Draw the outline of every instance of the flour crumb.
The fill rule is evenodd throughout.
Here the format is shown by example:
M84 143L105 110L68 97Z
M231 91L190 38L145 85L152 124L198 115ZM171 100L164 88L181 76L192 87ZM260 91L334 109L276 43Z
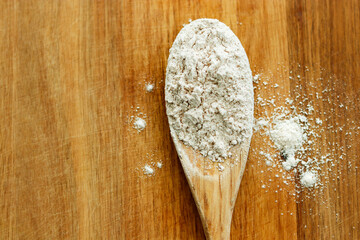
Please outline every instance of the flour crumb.
M301 175L300 182L302 186L309 188L314 187L315 183L316 185L317 180L317 176L314 172L310 171L307 171Z
M315 122L317 123L315 124L322 125L322 120L318 118L316 118Z
M140 131L144 130L144 129L146 126L146 121L143 119L139 117L137 117L134 123L134 128L140 132Z
M144 174L147 175L152 175L154 173L154 169L149 165L146 164L143 169Z
M159 169L163 168L162 167L162 163L161 162L157 162L157 164L156 164Z
M219 171L224 171L225 167L219 163L218 166Z
M154 84L152 84L148 83L147 85L146 83L146 91L148 92L152 92L154 89Z

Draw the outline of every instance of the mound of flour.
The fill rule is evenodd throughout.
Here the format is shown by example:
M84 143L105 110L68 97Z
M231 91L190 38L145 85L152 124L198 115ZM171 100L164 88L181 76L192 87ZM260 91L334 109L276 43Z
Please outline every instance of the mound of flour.
M252 75L247 56L238 38L225 24L213 19L198 19L185 26L179 33L174 42L169 54L166 76L165 96L167 113L172 134L177 136L184 144L191 147L210 159L217 162L221 162L228 157L230 148L241 143L252 134L254 100L253 93Z
M296 159L295 156L296 151L301 148L304 140L306 140L306 135L305 135L297 117L294 117L289 119L276 120L273 125L270 131L270 137L285 158L287 160L282 163L285 170L290 170L298 164L299 160Z

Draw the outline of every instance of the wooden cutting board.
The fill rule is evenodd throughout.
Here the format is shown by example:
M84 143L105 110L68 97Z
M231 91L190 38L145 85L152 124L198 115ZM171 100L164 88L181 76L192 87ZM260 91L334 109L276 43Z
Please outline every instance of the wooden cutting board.
M247 53L254 72L262 72L270 83L280 82L283 88L278 90L285 94L294 91L294 86L279 68L279 64L288 71L300 71L297 64L308 67L310 73L325 69L337 78L325 78L326 85L331 85L338 96L352 106L352 112L335 107L332 124L359 123L360 111L358 105L360 94L360 2L355 0L331 1L266 1L209 0L205 1L175 0L79 1L45 1L0 1L0 239L205 239L199 216L171 139L164 106L164 82L168 51L178 32L188 20L204 17L216 18L228 25L240 39ZM309 199L305 193L298 198L283 191L262 188L261 183L269 178L260 173L268 168L259 162L258 147L263 141L261 135L255 133L247 165L234 211L231 233L233 239L360 239L360 208L359 137L324 130L322 137L345 147L346 155L334 168L343 170L339 179L326 183L325 190L326 204L316 196ZM147 129L139 133L132 128L130 116L146 115ZM155 176L148 177L142 174L141 166L162 161L163 168L155 168ZM322 90L326 87L324 82L314 82L305 78L301 85L304 92L312 91L310 85ZM156 84L154 92L147 93L144 86L149 82ZM293 188L274 178L279 187ZM260 94L270 96L273 92L265 90ZM255 96L261 93L256 88ZM256 117L263 113L257 110ZM351 159L353 166L347 166ZM331 108L325 104L324 109Z

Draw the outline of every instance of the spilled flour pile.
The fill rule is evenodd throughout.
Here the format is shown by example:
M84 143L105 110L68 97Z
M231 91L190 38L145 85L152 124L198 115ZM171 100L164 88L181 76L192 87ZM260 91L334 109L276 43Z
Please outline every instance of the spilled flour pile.
M318 183L317 171L316 167L311 165L317 164L317 168L322 163L315 158L315 162L308 156L313 152L312 145L314 139L319 138L315 130L319 124L311 125L307 116L310 116L312 112L312 107L309 112L307 110L297 113L297 108L293 105L291 100L287 98L286 105L292 110L282 107L275 107L274 111L270 117L261 117L256 119L254 129L255 132L259 131L268 136L273 145L267 147L269 148L273 147L277 150L278 154L272 155L263 151L258 153L266 158L266 165L271 167L275 165L280 165L284 170L288 172L292 170L296 173L300 173L300 182L301 186L309 188L316 187ZM282 175L285 179L289 179L286 174ZM279 155L280 161L276 160Z
M154 173L154 169L150 166L147 164L146 164L143 169L144 174L146 175L150 175Z
M131 106L132 111L133 113L128 116L126 121L131 125L133 129L137 130L138 134L139 133L144 130L147 124L146 123L146 118L147 118L146 114L145 114L140 111L140 107L138 105L137 107Z
M143 119L139 117L137 117L134 123L134 128L140 132L141 131L145 129L146 125L146 121Z
M303 115L299 115L294 117L290 117L283 119L284 115L279 115L281 116L276 116L272 123L269 127L269 129L267 133L277 149L280 151L280 155L285 159L282 162L282 166L284 170L289 171L297 166L300 160L296 158L296 154L299 150L299 152L304 151L303 144L308 138L307 125L306 126L307 118ZM301 173L300 180L301 185L305 187L314 187L317 181L316 172L310 171L305 172ZM264 122L262 120L262 127L265 127Z
M302 186L307 187L312 187L316 184L317 180L317 176L315 172L309 171L307 171L302 174L301 173L300 184L301 182Z
M145 165L142 169L144 175L154 175L155 173L155 165L153 161L151 164L145 164ZM162 162L157 162L156 165L157 168L160 169L162 168Z
M163 167L163 163L162 160L160 160L157 153L155 152L151 153L149 153L145 154L145 155L140 166L136 169L139 173L139 174L144 175L147 177L152 177L156 175Z
M307 139L297 117L288 119L280 120L275 121L270 131L270 138L275 144L279 151L280 150L286 161L283 162L283 166L285 170L290 170L297 165L298 161L295 158L295 153L298 149L302 147L303 141Z
M324 88L320 90L311 83L319 81L324 82L324 77L314 78L306 78L301 74L296 74L288 69L287 65L278 64L277 72L263 72L254 76L254 89L256 90L255 107L258 116L255 121L254 128L254 137L258 136L256 144L251 146L258 163L257 167L262 169L259 174L261 187L266 192L275 188L275 192L286 191L290 194L303 199L304 194L308 197L325 193L327 184L331 181L335 182L339 180L343 172L349 173L357 169L354 157L349 157L344 161L351 150L352 138L356 138L360 132L360 126L354 121L346 120L346 112L351 112L356 107L345 95L340 99L338 94L344 93L342 82L337 80L335 76L321 68L320 74L327 77L326 81L334 83L333 87L324 84ZM281 81L281 77L287 77L295 89L287 95L280 92L286 92ZM295 72L310 72L307 67L296 64ZM340 136L347 140L346 144L339 142ZM306 91L301 88L307 80ZM342 114L337 117L335 110ZM277 79L281 82L276 83ZM291 186L295 186L295 190Z
M172 133L186 145L191 147L215 162L222 162L230 156L230 148L241 143L252 134L253 114L253 94L252 75L246 54L238 38L225 24L213 19L198 19L185 26L180 32L176 38L171 49L168 61L166 77L165 96L167 112Z
M146 84L146 88L145 86L147 92L149 92L149 93L153 91L154 89L154 85L150 83Z

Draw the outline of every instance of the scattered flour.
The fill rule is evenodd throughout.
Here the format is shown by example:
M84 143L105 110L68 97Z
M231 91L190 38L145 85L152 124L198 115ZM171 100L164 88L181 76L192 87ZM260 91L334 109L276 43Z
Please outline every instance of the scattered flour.
M129 114L126 122L139 132L140 132L145 129L146 125L146 123L147 115L142 112L140 106L132 106L130 107L132 113Z
M338 182L343 171L356 173L357 167L354 157L349 155L354 153L352 146L353 141L360 133L358 123L348 118L345 111L352 111L355 107L346 95L339 98L339 94L345 91L343 81L326 72L324 68L320 68L320 74L329 78L324 81L324 77L316 78L307 76L307 90L303 91L304 76L288 71L288 66L280 63L276 73L263 71L254 76L254 87L257 91L255 105L259 117L255 120L254 133L261 136L258 143L252 146L253 150L259 157L259 163L266 165L266 170L261 170L259 174L267 174L263 177L269 180L260 180L261 188L273 188L277 192L286 190L292 195L297 196L303 202L304 192L306 197L310 197L316 194L322 194L331 181ZM294 88L290 95L283 94L284 86L274 81L280 78L289 78ZM332 86L324 86L323 90L311 84L316 81L333 82ZM336 115L335 108L342 109L346 114ZM295 190L285 187L291 183L295 184ZM297 63L298 69L294 72L302 72L302 66ZM281 182L273 180L278 178L282 178ZM338 139L348 139L345 143ZM322 200L326 202L326 194ZM305 71L308 71L305 65Z
M315 185L317 181L317 177L316 173L309 171L307 171L301 175L300 179L300 183L305 187L314 187L314 185Z
M222 164L218 163L218 167L219 171L221 171L225 170L225 168Z
M179 33L174 42L169 55L166 75L165 96L167 113L170 125L171 133L185 144L200 152L204 156L215 162L223 162L229 155L230 148L241 143L252 135L253 113L253 79L247 56L238 38L225 24L213 19L198 19L185 26Z
M321 125L322 124L322 120L318 118L316 118L315 122L317 123L315 124Z
M143 173L146 175L150 175L154 174L154 170L151 166L146 164L143 168Z
M285 170L290 170L297 165L297 163L300 161L295 158L295 154L298 149L301 148L303 141L307 139L300 124L298 118L289 118L291 119L277 120L273 123L273 127L270 130L270 137L273 142L278 149L282 154L286 160L282 163Z
M162 169L164 165L163 162L164 160L167 161L167 159L161 159L161 154L159 154L159 151L151 151L147 153L146 153L142 160L140 164L135 170L142 175L146 175L147 177L151 177L153 176Z
M299 182L302 186L310 188L315 186L315 183L318 180L316 172L318 169L314 169L305 175L305 167L309 167L312 163L311 159L307 157L308 152L310 151L312 142L308 137L316 135L314 131L309 129L309 123L308 118L304 115L308 115L308 112L303 112L303 114L299 114L289 111L282 107L276 107L273 114L270 117L257 119L254 128L255 132L260 131L264 132L270 139L273 144L273 147L278 150L282 159L281 165L284 170L289 171L295 168L295 172L299 172L306 180ZM265 164L269 167L273 167L275 165L275 160L278 156L262 151L258 153L264 157ZM287 98L286 103L290 108L295 109L292 104L294 102ZM311 184L309 179L310 173L313 174L312 180L314 184ZM300 162L302 166L298 166ZM279 177L279 175L275 175L275 177ZM287 175L283 175L284 178ZM288 181L285 180L284 183Z
M161 162L157 162L157 164L156 164L159 169L162 168L162 163Z
M259 81L260 74L256 74L253 78L254 83L258 83L258 79Z
M141 131L145 129L146 125L146 121L143 119L139 117L138 116L135 120L134 124L134 128L140 132Z
M147 84L146 85L146 91L148 92L152 92L154 89L154 85L149 83Z

